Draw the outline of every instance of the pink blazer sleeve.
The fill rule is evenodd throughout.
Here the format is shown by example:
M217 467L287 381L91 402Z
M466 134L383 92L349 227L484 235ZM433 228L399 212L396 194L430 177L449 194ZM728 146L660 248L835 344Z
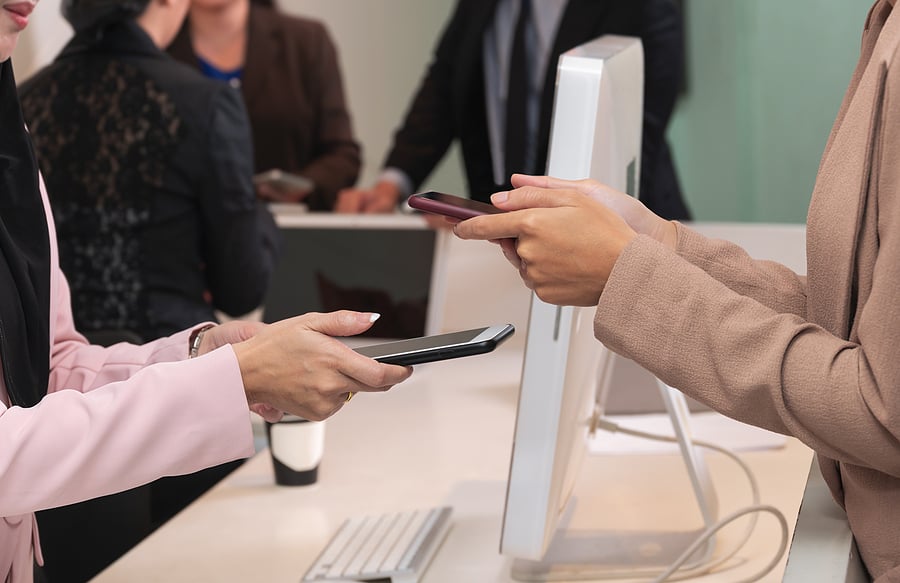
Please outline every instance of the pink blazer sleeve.
M51 375L48 395L33 408L9 407L5 386L0 397L0 516L14 516L124 490L163 476L186 473L254 453L249 413L236 358L229 346L188 362L188 331L141 346L119 345L106 349L90 345L74 330L67 284L60 270L51 214L43 195L51 234Z

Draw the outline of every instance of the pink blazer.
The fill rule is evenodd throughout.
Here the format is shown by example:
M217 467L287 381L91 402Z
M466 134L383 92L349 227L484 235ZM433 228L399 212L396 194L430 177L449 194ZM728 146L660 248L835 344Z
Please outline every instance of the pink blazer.
M754 260L730 243L709 240L679 224L677 252L672 252L646 237L638 237L622 252L599 302L595 322L595 335L612 349L631 358L687 394L734 418L799 438L818 453L824 476L838 502L844 507L865 564L878 582L900 581L900 11L894 12L894 0L878 0L870 12L863 38L861 56L821 162L807 220L807 278L800 277L778 264Z
M91 345L74 329L67 284L60 269L51 211L42 184L41 189L51 235L50 373L48 395L32 408L11 407L1 374L0 379L0 580L25 583L32 580L33 548L41 561L33 512L135 487L163 476L189 473L205 467L252 455L254 450L248 407L236 358L229 346L187 362L189 330L139 347L121 344L107 349Z

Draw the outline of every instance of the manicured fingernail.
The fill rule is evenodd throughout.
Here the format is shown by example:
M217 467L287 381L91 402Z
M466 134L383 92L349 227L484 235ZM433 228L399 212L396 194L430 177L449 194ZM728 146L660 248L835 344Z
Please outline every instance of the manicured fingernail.
M508 200L509 194L507 191L503 191L495 193L491 197L492 203L500 203L504 202Z
M369 323L373 323L377 321L381 316L381 314L379 313L370 313L368 316L368 321Z

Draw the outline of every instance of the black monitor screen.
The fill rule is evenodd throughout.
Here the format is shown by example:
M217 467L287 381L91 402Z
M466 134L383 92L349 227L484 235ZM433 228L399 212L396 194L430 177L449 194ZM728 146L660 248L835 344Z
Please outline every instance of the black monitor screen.
M425 336L430 286L435 253L436 236L434 231L427 229L328 227L281 228L282 250L264 305L264 321L270 322L312 311L326 312L342 309L377 312L382 316L364 336L398 339Z

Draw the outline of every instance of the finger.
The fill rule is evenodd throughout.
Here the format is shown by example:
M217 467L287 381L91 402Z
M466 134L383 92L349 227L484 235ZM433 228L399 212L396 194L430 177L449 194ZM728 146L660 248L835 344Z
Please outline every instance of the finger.
M437 215L429 214L424 214L423 216L427 224L433 229L448 229L459 222L459 220Z
M589 194L595 191L600 182L586 178L579 180L567 180L550 176L531 176L527 174L513 174L512 183L517 188L532 186L538 188L548 188L554 190L576 190L583 194Z
M367 330L380 318L380 314L368 312L358 312L347 310L341 310L328 313L308 313L294 318L306 328L330 336L344 337L357 335Z
M265 184L261 184L257 186L257 195L260 199L272 201L277 199L277 192Z
M538 176L523 174L513 174L511 177L511 183L514 188L520 188L526 186L546 187L542 179L547 177L545 176Z
M518 237L522 229L522 218L521 213L504 213L492 215L485 215L464 220L453 227L454 234L461 239L488 240L514 238Z
M363 201L363 197L361 191L357 190L344 190L339 193L339 197L334 210L340 213L355 213L359 211Z
M492 195L491 200L492 204L507 211L511 211L532 208L551 208L569 206L576 206L582 203L583 195L569 190L554 190L532 187L523 187L515 190L504 192L499 192Z
M352 350L344 344L334 340L339 372L352 384L337 386L338 392L385 390L391 386L408 378L412 372L411 368L402 366L381 364ZM366 331L380 316L379 314L344 310L330 313L310 313L299 317L307 329L330 336L353 336Z
M382 212L379 207L379 200L376 194L372 191L368 191L360 198L358 212L369 214L374 214Z
M344 395L349 392L382 392L408 379L413 371L412 367L380 363L368 357L362 355L354 351L350 351L350 353L340 359L339 370L346 378L346 384L342 385L337 392Z
M499 241L500 246L504 256L514 268L521 269L523 264L516 250L515 239L504 239Z
M284 192L282 196L283 200L293 202L300 202L304 200L309 195L311 191L307 189L291 189L291 190Z
M573 188L574 181L565 180L545 175L538 175L514 174L511 179L512 185L517 188L528 187L546 188L550 189L557 188Z

